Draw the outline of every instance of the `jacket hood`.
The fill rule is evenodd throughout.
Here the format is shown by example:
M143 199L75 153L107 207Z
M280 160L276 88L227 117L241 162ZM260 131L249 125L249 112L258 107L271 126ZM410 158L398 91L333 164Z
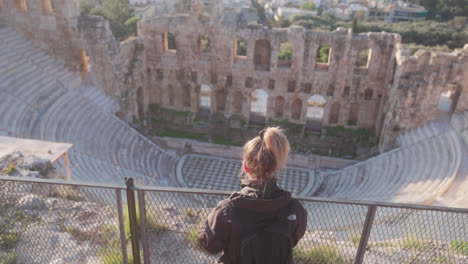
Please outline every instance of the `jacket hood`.
M291 193L281 189L277 185L277 178L272 178L267 180L253 180L243 179L241 186L243 187L241 191L233 194L231 200L235 206L261 213L267 213L274 212L288 205L291 200Z

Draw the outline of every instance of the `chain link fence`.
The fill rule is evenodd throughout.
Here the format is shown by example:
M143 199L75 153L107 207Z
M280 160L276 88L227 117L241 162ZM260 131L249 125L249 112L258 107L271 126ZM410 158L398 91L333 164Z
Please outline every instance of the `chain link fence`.
M218 202L228 197L228 192L205 190L133 186L132 181L127 181L127 186L104 186L8 177L0 177L0 263L195 263L216 263L219 255L210 255L198 246L198 230L204 223L208 215ZM430 207L426 206L327 200L328 199L300 197L300 201L308 212L307 232L293 251L294 263L346 264L351 263L400 263L417 264L468 263L468 209ZM6 262L8 253L13 255L15 262Z

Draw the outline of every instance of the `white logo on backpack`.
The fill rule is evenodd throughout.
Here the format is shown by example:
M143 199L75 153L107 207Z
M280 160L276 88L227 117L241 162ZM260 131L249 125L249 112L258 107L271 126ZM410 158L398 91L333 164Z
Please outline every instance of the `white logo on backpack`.
M288 220L294 221L295 219L296 221L296 215L294 214L290 214L292 215L288 216Z

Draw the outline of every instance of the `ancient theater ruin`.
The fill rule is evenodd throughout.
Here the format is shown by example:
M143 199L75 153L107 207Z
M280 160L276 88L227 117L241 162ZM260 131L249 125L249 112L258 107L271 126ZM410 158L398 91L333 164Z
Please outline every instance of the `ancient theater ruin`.
M467 159L468 133L468 45L449 53L420 50L413 55L403 48L400 35L383 32L354 34L351 29L339 28L333 32L313 31L297 26L281 29L265 27L259 24L237 23L201 14L198 0L185 1L177 14L144 18L138 22L138 35L121 42L114 37L108 21L98 16L80 16L80 0L2 0L0 7L0 105L3 115L0 125L1 135L74 143L70 158L73 176L81 180L120 182L125 175L132 175L144 184L208 188L213 186L203 180L196 170L200 164L214 163L213 174L220 168L237 175L239 159L215 159L195 153L184 154L170 150L137 132L128 123L147 114L152 104L180 111L188 111L197 116L208 117L219 114L239 117L246 125L265 126L271 120L282 120L301 125L305 131L318 131L327 126L342 126L348 128L363 128L375 133L382 154L369 160L332 165L334 160L313 155L292 157L289 169L284 172L284 183L302 195L424 203L442 202L447 191L462 193L461 188L453 189L453 182L468 187L466 169L461 165ZM219 185L219 189L232 190L237 183L227 180ZM446 204L460 204L459 196L451 195ZM292 55L289 59L279 55L280 48L288 50ZM336 171L316 173L313 169L341 169ZM398 145L391 153L383 151L390 145ZM224 150L206 146L216 155Z

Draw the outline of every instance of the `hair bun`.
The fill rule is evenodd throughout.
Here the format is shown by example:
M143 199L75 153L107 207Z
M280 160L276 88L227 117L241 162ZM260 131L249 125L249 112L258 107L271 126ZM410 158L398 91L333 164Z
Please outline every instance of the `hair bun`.
M278 127L269 127L261 131L261 134L263 131L262 139L265 143L267 148L272 151L276 158L277 162L280 167L284 167L286 164L286 160L290 150L289 142L286 137L282 129Z

